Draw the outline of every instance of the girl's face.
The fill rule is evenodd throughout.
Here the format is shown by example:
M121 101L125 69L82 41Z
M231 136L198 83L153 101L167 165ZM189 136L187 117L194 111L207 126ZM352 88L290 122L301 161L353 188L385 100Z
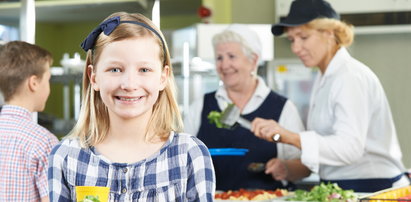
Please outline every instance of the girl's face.
M253 60L252 60L244 54L242 47L239 43L235 42L219 43L215 48L216 58L216 67L220 78L224 83L227 88L233 88L238 87L250 80L254 79L251 73L256 70L256 65L257 61L255 56Z
M113 42L104 47L99 60L95 66L89 65L90 69L94 68L94 72L91 71L90 81L93 86L93 89L100 92L101 99L108 108L110 116L116 116L122 119L129 119L138 117L142 115L150 116L152 112L152 107L156 102L160 91L164 89L166 85L169 70L167 65L162 71L162 62L160 59L160 48L156 41L150 37L134 38Z
M302 61L305 66L310 67L318 67L322 70L325 70L332 58L333 54L329 41L331 41L332 33L325 31L320 31L313 29L305 28L307 27L301 26L291 27L287 28L287 34L288 38L291 42L291 49L294 54Z

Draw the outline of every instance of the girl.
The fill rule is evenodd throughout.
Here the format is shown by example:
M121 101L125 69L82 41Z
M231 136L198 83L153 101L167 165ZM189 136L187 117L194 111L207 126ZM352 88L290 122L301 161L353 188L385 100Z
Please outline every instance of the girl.
M76 199L75 187L84 186L109 187L109 201L213 201L215 186L215 180L211 157L205 145L194 136L176 132L182 129L181 119L174 93L174 79L168 50L162 35L150 20L140 14L131 14L120 12L110 15L82 42L82 48L87 51L86 68L83 75L83 100L79 119L69 136L53 149L49 165L49 184L51 201L71 201Z

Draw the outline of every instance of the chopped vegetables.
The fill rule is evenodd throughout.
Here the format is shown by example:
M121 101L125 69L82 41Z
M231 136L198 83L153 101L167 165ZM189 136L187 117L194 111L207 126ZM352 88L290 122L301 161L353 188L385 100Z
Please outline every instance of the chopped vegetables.
M246 201L253 200L266 200L275 198L287 195L288 191L283 189L271 190L264 190L260 189L254 190L239 189L238 191L228 191L220 193L215 194L215 199L224 200L242 200Z
M221 120L222 112L215 111L211 111L208 115L207 118L208 118L210 123L213 124L215 124L217 128L230 128L230 127L222 123Z
M287 200L292 201L310 201L331 202L340 202L344 201L348 202L357 200L357 196L354 192L353 190L344 190L334 183L330 183L326 184L324 183L319 184L321 185L317 185L312 188L311 191L297 190L295 192L295 196L287 199Z
M210 123L213 124L215 124L217 128L225 128L229 129L231 127L221 122L224 112L220 112L213 110L212 112L211 110L207 117L208 118ZM231 103L232 104L228 104L227 108L225 110L231 105L235 105Z
M79 202L100 202L99 197L97 196L87 195L89 196L85 196L85 198Z

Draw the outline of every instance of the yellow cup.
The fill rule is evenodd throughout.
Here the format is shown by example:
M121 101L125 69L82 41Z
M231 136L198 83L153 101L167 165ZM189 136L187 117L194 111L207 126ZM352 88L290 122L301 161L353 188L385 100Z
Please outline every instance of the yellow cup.
M108 202L110 188L108 187L87 186L76 186L75 189L76 190L77 202Z

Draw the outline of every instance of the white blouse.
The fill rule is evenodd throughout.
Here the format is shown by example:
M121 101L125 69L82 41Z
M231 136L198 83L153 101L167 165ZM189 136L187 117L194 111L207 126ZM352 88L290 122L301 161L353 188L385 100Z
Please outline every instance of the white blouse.
M340 48L330 63L323 75L319 74L314 84L311 99L310 108L307 121L307 132L300 132L302 151L302 162L314 172L319 173L320 178L329 180L376 178L393 178L406 170L401 162L402 154L400 149L394 124L389 105L381 83L374 73L365 65L350 56L346 48Z

